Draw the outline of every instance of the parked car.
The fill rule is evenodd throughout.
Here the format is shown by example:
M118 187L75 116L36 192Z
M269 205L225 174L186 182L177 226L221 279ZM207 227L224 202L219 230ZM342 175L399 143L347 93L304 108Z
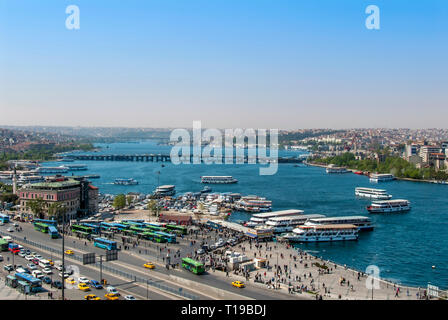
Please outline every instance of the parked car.
M8 233L9 232L13 232L14 230L10 227L11 228L7 228Z
M111 293L107 293L109 294L105 294L105 298L108 300L117 300L119 299L118 295Z
M47 284L52 284L52 281L50 277L46 276L43 278L42 277L42 281Z
M87 284L89 283L89 279L88 279L85 277L79 277L78 280L79 283L83 283Z
M49 268L46 268L42 269L42 272L45 274L52 274L53 273L51 269Z
M90 289L90 287L85 283L79 283L78 285L78 289L85 292L85 291L89 291Z
M27 267L31 270L33 271L38 269L36 266L36 265L29 263L31 264L27 264Z
M12 265L10 263L9 265L6 265L4 266L4 270L9 271L13 271L14 269Z
M199 249L195 252L198 254L204 254L205 252L205 250L203 249Z
M63 285L61 281L57 280L55 282L54 280L51 284L51 287L54 287L58 289L62 289Z
M42 271L38 270L35 270L30 273L34 276L33 277L40 279L44 277L44 273L43 275Z
M94 280L90 280L90 285L95 288L98 289L102 289L103 287L98 281Z
M4 257L0 255L0 262L4 260L3 258Z
M64 273L64 277L63 275L64 279L69 277L69 274L68 273ZM59 277L62 277L62 272L60 272L58 273Z
M107 292L111 294L114 294L119 295L118 291L113 286L110 286L106 287Z
M30 255L26 255L25 258L27 261L31 261L35 258L34 257Z
M26 252L25 251L21 251L17 254L21 257L24 258L26 256Z

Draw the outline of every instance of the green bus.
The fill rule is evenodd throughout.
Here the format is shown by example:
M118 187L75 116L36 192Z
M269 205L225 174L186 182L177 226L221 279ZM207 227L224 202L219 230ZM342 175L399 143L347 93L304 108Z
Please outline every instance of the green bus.
M35 224L34 222L34 229L41 232L46 233L48 233L48 227L50 227L46 224L40 222L36 222Z
M128 230L135 231L137 233L142 233L148 231L146 228L136 227L137 226L132 226L130 227L128 228L130 229L126 229L124 230Z
M93 228L87 226L79 225L72 225L71 230L71 231L80 235L88 236L92 234L93 232Z
M205 269L203 263L197 261L190 258L182 258L182 267L187 270L193 273L198 275L204 273L205 271Z
M9 242L7 240L1 239L0 240L0 251L8 251Z
M167 226L166 224L166 229L171 232L174 232L179 235L187 235L187 231L188 231L187 227L178 225L172 225L168 224Z
M152 232L167 232L168 230L167 228L158 226L150 225L146 225L146 229L151 231Z
M144 239L159 243L163 243L167 242L167 240L163 235L157 234L153 232L144 232L140 234Z

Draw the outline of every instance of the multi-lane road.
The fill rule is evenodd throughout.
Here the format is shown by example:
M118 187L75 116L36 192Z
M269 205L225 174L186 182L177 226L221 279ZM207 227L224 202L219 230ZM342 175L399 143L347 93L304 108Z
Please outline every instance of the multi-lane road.
M130 294L139 299L185 299L185 296L176 293L182 293L199 300L210 299L262 299L266 300L275 299L297 299L298 297L274 291L249 283L244 289L236 288L231 285L232 275L228 278L220 272L211 272L198 276L182 269L166 269L161 257L158 245L153 244L151 248L140 247L119 251L118 261L103 262L104 265L124 273L134 275L139 278L148 279L158 287L148 285L143 282L132 281L128 278L108 271L103 268L103 278L125 295ZM61 256L37 247L31 247L25 244L23 239L29 240L46 247L50 247L62 252L62 239L52 239L46 234L34 230L32 224L26 223L18 223L24 231L7 234L18 238L16 242L54 261L61 260ZM106 254L104 250L93 246L90 242L66 235L65 242L65 249L72 249L77 257L81 257L83 253L95 252L97 256ZM80 275L92 279L99 280L99 268L95 265L85 265L65 254L66 263L75 266ZM77 289L67 290L66 296L72 299L81 299L87 294ZM183 254L190 249L189 240L181 240L179 245L171 247L171 253L179 248ZM143 268L143 264L150 261L155 264L156 268L151 270ZM25 265L29 262L15 255L16 263ZM104 296L104 290L91 289L93 294ZM0 227L0 231L5 235L10 223ZM162 253L166 255L166 248ZM5 260L2 264L8 264ZM6 261L6 255L12 254L4 254Z

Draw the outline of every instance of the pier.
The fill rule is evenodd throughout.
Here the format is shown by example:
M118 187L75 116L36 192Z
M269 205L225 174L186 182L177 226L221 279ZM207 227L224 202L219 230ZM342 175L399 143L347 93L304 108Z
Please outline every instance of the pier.
M171 156L166 154L92 154L90 155L73 155L65 157L64 159L69 159L85 161L119 161L152 162L171 162ZM280 163L301 163L305 160L302 158L285 157L273 158L267 157L249 156L239 157L235 156L231 157L222 156L221 159L222 163L258 163L263 164L279 162ZM188 156L181 156L179 157L182 162L190 161L190 163L194 163L194 160L206 163L211 163L216 162L217 157L198 157L191 154L188 160Z

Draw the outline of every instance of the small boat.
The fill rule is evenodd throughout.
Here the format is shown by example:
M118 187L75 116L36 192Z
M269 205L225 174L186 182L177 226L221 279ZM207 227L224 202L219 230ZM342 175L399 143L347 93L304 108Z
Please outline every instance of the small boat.
M207 187L203 187L205 188L199 192L201 193L207 193L212 192L212 189L210 187L206 186Z
M355 174L359 175L363 175L364 173L361 171L354 171Z
M132 178L124 179L118 178L120 179L115 179L114 184L117 185L137 185L138 183L139 182L135 180Z

